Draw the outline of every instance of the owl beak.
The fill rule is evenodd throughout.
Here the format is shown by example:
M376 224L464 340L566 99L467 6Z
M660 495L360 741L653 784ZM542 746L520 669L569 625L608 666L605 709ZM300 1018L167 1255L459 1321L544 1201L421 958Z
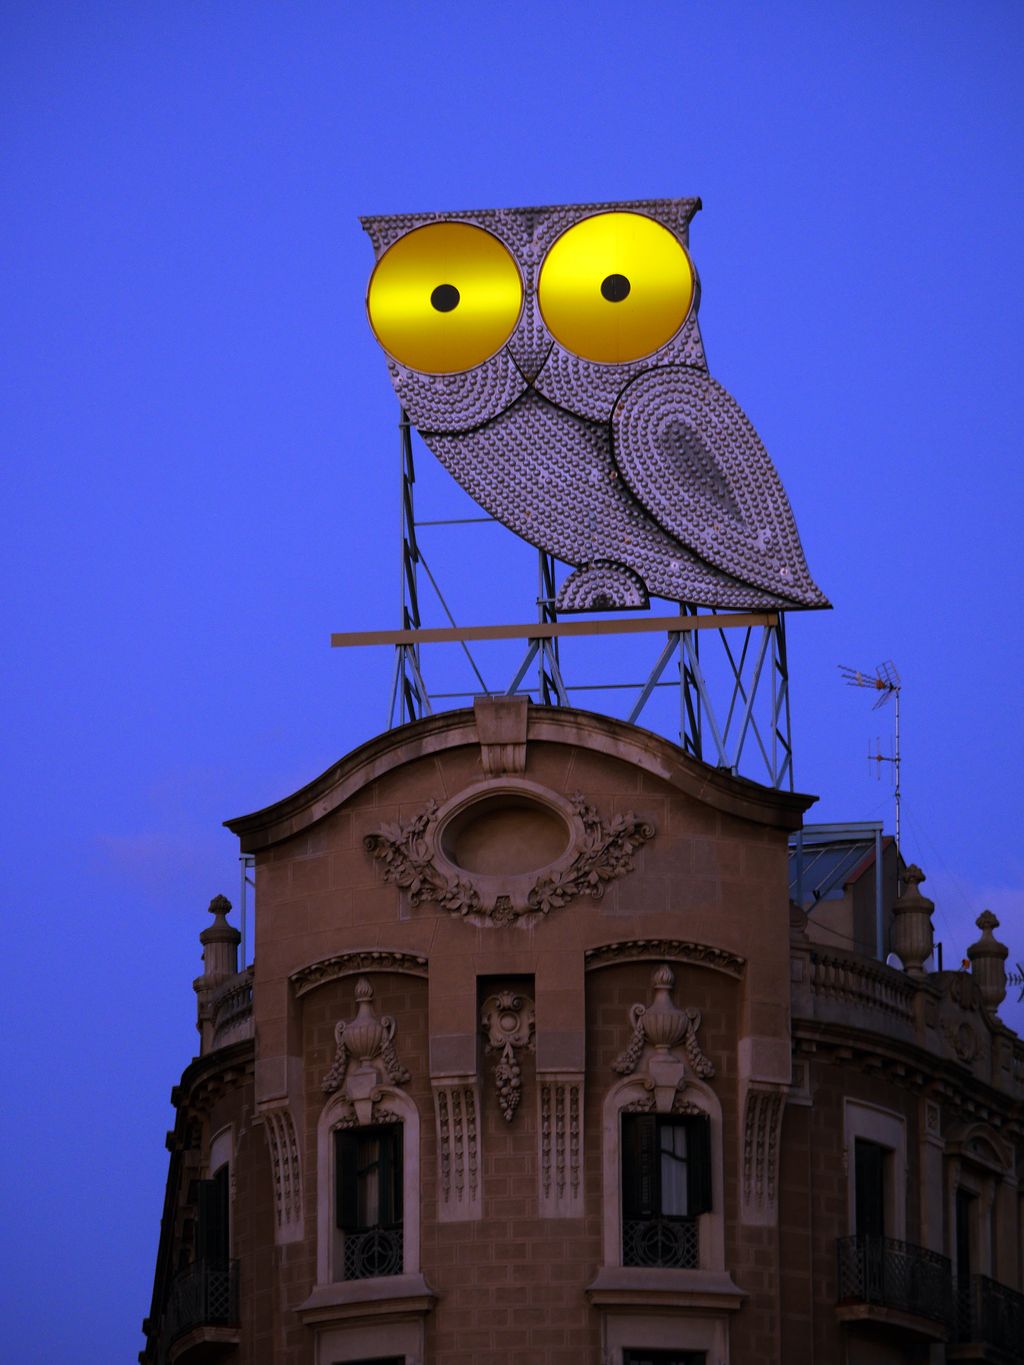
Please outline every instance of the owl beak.
M507 344L507 349L517 367L529 383L533 382L542 370L552 346L552 339L541 317L535 294L529 291L524 302L523 313L518 326Z

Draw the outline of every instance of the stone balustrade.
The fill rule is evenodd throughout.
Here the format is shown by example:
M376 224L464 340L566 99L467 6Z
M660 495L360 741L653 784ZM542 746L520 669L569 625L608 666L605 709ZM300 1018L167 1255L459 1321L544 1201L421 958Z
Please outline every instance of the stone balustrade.
M253 990L251 966L245 971L227 979L215 994L212 1003L213 1029L213 1048L219 1048L253 1036L252 1012Z

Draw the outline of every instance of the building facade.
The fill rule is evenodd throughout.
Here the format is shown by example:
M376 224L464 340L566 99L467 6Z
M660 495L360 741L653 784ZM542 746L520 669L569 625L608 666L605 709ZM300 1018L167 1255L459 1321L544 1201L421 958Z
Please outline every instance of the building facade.
M1006 954L986 917L968 971L924 972L931 949L930 909L915 869L904 870L902 896L882 898L884 930L904 969L877 960L857 874L841 884L860 938L844 947L838 910L824 927L791 898L791 845L811 799L755 785L698 763L652 732L584 711L504 699L432 716L377 736L292 797L229 824L256 865L254 963L240 967L226 901L215 900L197 989L201 1048L171 1095L176 1111L152 1305L140 1360L291 1365L519 1365L728 1365L1024 1359L1022 1208L1024 1043L998 1020ZM900 873L894 847L885 844L885 887Z

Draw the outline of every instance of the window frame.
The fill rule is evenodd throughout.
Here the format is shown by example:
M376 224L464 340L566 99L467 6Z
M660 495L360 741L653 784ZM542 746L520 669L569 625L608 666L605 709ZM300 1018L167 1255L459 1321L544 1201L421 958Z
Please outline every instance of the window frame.
M603 1265L632 1272L638 1268L623 1266L622 1116L633 1107L646 1111L653 1097L642 1076L633 1075L614 1084L606 1094L603 1109ZM716 1093L703 1081L689 1079L680 1095L689 1108L678 1115L685 1118L688 1112L707 1117L708 1124L709 1170L711 1208L695 1217L698 1225L699 1253L697 1268L684 1272L725 1271L725 1244L723 1130L721 1106ZM681 1272L678 1268L644 1267L641 1273L678 1276Z
M907 1239L907 1124L903 1115L862 1101L844 1098L844 1159L847 1170L847 1226L851 1236L857 1233L856 1156L855 1142L859 1139L872 1142L887 1153L886 1173L888 1177L884 1194L884 1218L885 1236L904 1243Z
M196 1261L215 1269L225 1269L230 1262L232 1226L230 1192L230 1165L225 1161L208 1178L197 1182Z
M889 1235L888 1191L892 1181L892 1150L870 1138L856 1136L853 1140L854 1198L853 1230L856 1236L870 1235L881 1237ZM877 1187L869 1189L869 1181L873 1181L876 1172L868 1169L872 1163L877 1163Z
M365 1125L351 1125L352 1108L345 1094L339 1091L324 1104L317 1126L317 1284L386 1283L392 1276L350 1281L344 1279L341 1237L337 1234L336 1215L338 1197L334 1133L339 1130L355 1131L382 1126L401 1125L402 1139L401 1177L403 1193L402 1216L403 1247L401 1275L414 1275L420 1272L420 1121L417 1106L406 1092L394 1086L382 1085L376 1091L373 1122Z

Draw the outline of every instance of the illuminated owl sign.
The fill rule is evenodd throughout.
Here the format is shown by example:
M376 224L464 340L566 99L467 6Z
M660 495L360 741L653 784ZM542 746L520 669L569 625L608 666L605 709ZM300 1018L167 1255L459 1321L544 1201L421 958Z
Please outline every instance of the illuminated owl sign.
M699 199L364 218L377 258L366 299L371 326L387 356L393 386L410 419L441 463L484 509L524 539L575 568L559 589L558 611L647 607L649 594L684 603L738 610L825 606L826 600L809 575L786 494L760 439L736 402L708 373L698 325L699 283L687 251L688 225Z

